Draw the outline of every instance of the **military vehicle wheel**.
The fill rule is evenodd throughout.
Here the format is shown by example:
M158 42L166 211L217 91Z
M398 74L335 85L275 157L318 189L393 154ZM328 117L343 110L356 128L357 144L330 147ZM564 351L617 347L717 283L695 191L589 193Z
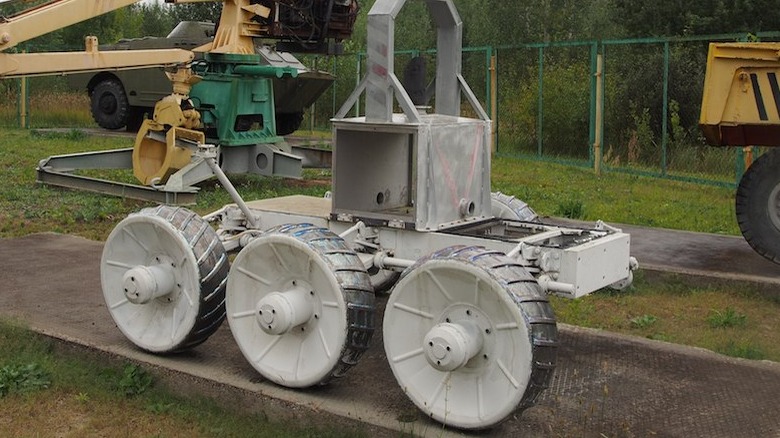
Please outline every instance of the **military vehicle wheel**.
M283 136L291 134L300 128L303 118L303 112L298 112L294 113L276 113L276 127L277 135Z
M760 157L750 166L741 179L736 195L736 215L741 232L746 240L757 253L774 262L780 264L780 150L772 149Z
M523 201L512 196L504 194L500 192L493 192L491 195L491 204L493 216L498 218L524 221L531 222L538 220L538 215Z
M307 224L293 224L273 228L243 248L234 261L228 278L226 299L227 315L232 333L244 356L257 371L267 379L285 387L307 387L328 382L331 378L343 376L358 360L367 348L374 329L374 297L369 278L361 261L342 239L327 229Z
M119 223L107 239L101 259L101 280L104 298L111 315L118 327L129 340L144 350L157 353L167 353L187 350L203 342L218 329L225 316L225 292L229 263L223 245L210 225L195 213L186 209L166 206L145 209L129 216Z
M127 122L125 127L127 132L137 132L140 128L147 113L147 109L143 107L130 106L128 113Z
M105 79L96 85L91 94L91 110L93 118L101 128L114 130L119 129L127 125L128 121L130 106L122 84L117 79Z
M453 246L436 252L419 260L401 278L392 292L384 314L383 330L386 355L395 377L410 399L427 415L447 425L470 429L487 428L499 423L518 410L530 407L551 380L557 356L557 328L553 311L544 293L532 275L502 253L478 247Z

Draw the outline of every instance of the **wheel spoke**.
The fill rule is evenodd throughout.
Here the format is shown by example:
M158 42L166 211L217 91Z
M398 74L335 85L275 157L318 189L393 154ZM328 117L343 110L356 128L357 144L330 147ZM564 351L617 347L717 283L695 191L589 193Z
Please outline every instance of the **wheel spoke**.
M262 284L267 286L271 284L271 281L261 277L258 275L250 271L243 267L239 267L238 266L237 271L258 282Z
M517 323L513 322L508 322L510 323L504 323L498 324L495 326L496 330L502 331L505 330L519 329L519 325Z
M428 400L427 405L432 409L438 399L441 395L447 383L452 376L452 372L445 372L442 377L435 389Z
M129 236L136 244L145 251L147 255L150 254L150 251L146 245L136 236L135 235L128 227L124 227L126 228L123 228L123 232Z
M134 268L135 266L117 261L113 260L108 260L104 263L108 266L119 268L127 270Z
M131 303L125 298L116 303L109 306L110 311L111 310L114 310L122 306Z
M290 274L295 274L295 273L288 264L288 263L284 256L280 252L275 244L268 245L269 246L274 256L281 266L283 270Z
M397 302L393 304L394 309L395 308L414 315L427 319L433 319L434 315L431 314L422 310L413 308L409 306Z
M497 365L502 372L510 383L517 389L520 389L520 384L517 380L511 373L504 363L500 360L496 360Z
M192 292L188 289L182 289L181 294L185 297L187 304L188 302L189 307L194 307L195 305L191 295Z
M297 356L294 367L295 369L294 375L296 380L300 379L301 364L303 363L303 360L305 349L304 350L305 342L301 341L299 344L299 347Z
M256 312L253 308L253 310L251 310L240 312L233 313L231 314L231 318L235 319L239 319L248 317L253 316L257 313Z
M171 323L171 328L170 338L171 340L175 339L175 336L179 327L179 325L180 321L177 321L177 315L176 308L173 308L172 312Z
M424 349L422 348L418 348L418 349L410 351L406 353L396 356L391 359L394 363L398 363L420 355L424 353Z
M274 336L272 341L269 343L253 361L255 364L259 364L268 353L282 340L283 336Z
M327 343L326 335L321 327L318 330L319 338L324 351L327 358L330 359L331 357L331 353Z
M453 301L452 296L448 293L446 289L441 283L437 277L433 275L430 271L425 271L426 276L436 285L436 289L443 295L445 299L449 301Z
M482 375L476 375L476 396L477 414L479 419L484 418L485 414L484 395L483 390L483 386Z

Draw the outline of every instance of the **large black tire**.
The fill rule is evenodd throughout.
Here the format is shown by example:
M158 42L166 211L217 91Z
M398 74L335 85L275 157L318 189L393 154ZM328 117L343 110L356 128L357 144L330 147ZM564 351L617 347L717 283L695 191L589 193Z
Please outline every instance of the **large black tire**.
M102 80L93 89L91 96L91 110L93 118L100 127L113 130L119 129L127 125L130 112L130 106L122 84L116 78Z
M218 329L225 317L225 293L229 264L226 252L218 236L208 223L195 213L187 209L168 206L161 206L142 210L129 216L119 223L106 241L101 262L101 280L106 304L116 324L126 337L142 349L155 353L174 353L188 350L202 343ZM172 296L155 299L148 303L137 305L127 303L122 292L122 273L138 265L151 266L160 263L160 258L167 256L175 268L178 293ZM174 335L167 330L178 322L179 326ZM183 318L184 313L191 316Z
M126 126L125 127L127 132L137 132L140 128L143 122L148 110L147 108L135 106L131 106L129 109Z
M276 127L277 135L283 136L291 134L300 128L303 118L303 112L299 112L295 113L276 113Z
M756 252L771 261L780 264L780 150L773 149L758 158L747 170L740 181L736 196L736 216L741 231L745 239Z

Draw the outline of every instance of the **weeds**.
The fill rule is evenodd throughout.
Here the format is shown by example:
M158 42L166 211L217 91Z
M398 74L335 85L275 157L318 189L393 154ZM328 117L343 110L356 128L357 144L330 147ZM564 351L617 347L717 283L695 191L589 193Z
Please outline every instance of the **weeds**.
M585 208L583 202L579 200L566 200L560 203L559 203L554 212L554 215L563 217L571 219L583 219L585 216Z
M707 322L711 328L720 328L741 327L746 325L747 320L747 316L739 313L731 307L727 307L724 311L714 310L711 311L707 318Z
M658 319L656 316L645 314L646 315L639 316L631 319L630 322L631 326L635 328L646 328L656 323Z
M51 378L48 372L42 369L42 367L36 363L22 365L8 365L0 368L0 398L10 394L14 394L25 393L48 388L51 384Z
M121 393L128 397L131 397L142 394L153 385L153 376L137 365L133 364L129 364L124 367L122 377L118 383L118 387Z

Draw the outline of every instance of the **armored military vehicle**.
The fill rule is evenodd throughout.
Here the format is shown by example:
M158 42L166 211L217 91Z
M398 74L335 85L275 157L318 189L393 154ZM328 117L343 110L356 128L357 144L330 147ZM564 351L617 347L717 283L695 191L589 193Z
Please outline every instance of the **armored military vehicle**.
M152 114L155 103L171 93L171 84L162 68L146 68L134 70L102 71L68 75L68 82L72 88L88 91L90 98L92 116L99 126L113 130L125 128L129 131L137 131L144 118ZM328 73L310 70L290 53L276 51L266 46L257 45L257 52L268 65L279 67L294 67L300 72L296 78L288 77L273 79L275 104L276 130L278 135L287 135L298 129L303 119L303 114L331 84L335 78ZM176 48L190 50L212 41L216 29L212 22L180 22L167 37L149 37L120 40L117 44L101 46L101 50L138 50Z

